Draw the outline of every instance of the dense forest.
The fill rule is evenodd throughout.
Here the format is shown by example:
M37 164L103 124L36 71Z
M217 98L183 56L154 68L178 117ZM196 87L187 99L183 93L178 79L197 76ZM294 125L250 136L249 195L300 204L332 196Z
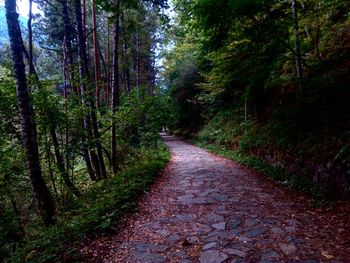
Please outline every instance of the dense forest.
M77 247L81 240L116 231L123 216L134 210L138 197L145 192L170 158L168 150L162 142L159 133L163 129L259 170L299 190L317 195L321 192L327 193L327 198L350 198L350 2L345 0L192 0L181 1L143 0L122 1L116 0L29 0L28 17L19 16L15 0L5 0L0 6L0 226L0 260L7 262L70 262L80 259Z
M349 184L350 150L349 146L350 110L349 106L350 92L349 86L350 40L350 31L349 2L336 0L308 1L214 1L205 0L201 1L175 1L177 16L171 32L174 48L167 56L164 74L174 110L169 127L177 134L194 139L216 151L222 151L256 167L261 167L260 160L276 168L275 177L284 181L282 173L291 174L293 178L304 178L317 183L334 194L349 198L350 191ZM246 155L253 157L251 161L243 160Z

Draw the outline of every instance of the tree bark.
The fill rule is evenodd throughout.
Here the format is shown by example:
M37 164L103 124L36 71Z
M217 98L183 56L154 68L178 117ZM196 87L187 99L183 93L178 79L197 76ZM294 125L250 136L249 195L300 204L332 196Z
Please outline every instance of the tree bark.
M80 0L75 0L75 10L77 26L78 36L78 47L80 60L81 94L84 103L91 112L84 117L84 128L87 130L89 138L90 139L94 138L96 142L97 156L94 150L90 150L88 155L90 156L91 163L90 167L91 167L95 170L96 176L93 176L99 179L106 178L106 171L103 158L102 151L98 135L98 126L97 122L96 109L95 105L93 101L93 92L87 92L86 83L89 79L88 60L85 38L83 27L82 15L81 8L81 4ZM87 158L86 154L84 154L84 158Z
M95 75L95 80L96 106L97 110L100 106L100 91L99 84L100 86L99 79L100 81L99 70L99 62L98 45L97 32L96 15L95 4L95 0L92 0L92 13L93 39L94 59L94 68L95 72L94 77Z
M294 48L295 56L296 70L297 80L298 78L299 93L303 92L302 91L303 68L302 65L301 54L299 40L299 26L297 8L297 0L291 0L293 18L294 28Z
M30 181L37 201L40 213L45 225L50 225L54 223L55 207L50 192L43 179L40 165L36 127L34 122L32 109L31 107L24 64L22 55L24 50L20 28L16 11L16 0L6 0L5 3L7 23L12 55L14 73L16 81L16 90L18 107L22 133L23 144L26 153L27 165L29 172Z
M29 74L33 74L34 69L33 62L33 46L32 29L32 0L29 0L29 8L28 25L28 41L29 49L28 47L29 53Z
M59 149L59 145L55 129L52 127L51 126L50 131L51 137L54 148L54 150L57 166L63 180L65 184L71 193L72 192L75 196L79 197L81 194L80 192L69 178L68 172L65 168L64 161Z
M120 91L119 74L119 22L120 14L119 16L120 6L120 0L117 0L117 9L116 20L114 26L114 39L113 62L113 74L112 97L112 107L113 119L116 117L117 109L119 105L119 96ZM116 131L116 127L114 124L111 129L111 158L112 172L116 174L118 165L117 162L117 152ZM113 122L115 120L112 120L112 124Z
M126 94L129 94L131 90L130 83L130 72L128 60L127 51L127 42L126 31L124 23L124 17L123 12L121 17L122 25L122 40L123 50L122 48L123 59L125 70L124 75L125 73L125 88Z

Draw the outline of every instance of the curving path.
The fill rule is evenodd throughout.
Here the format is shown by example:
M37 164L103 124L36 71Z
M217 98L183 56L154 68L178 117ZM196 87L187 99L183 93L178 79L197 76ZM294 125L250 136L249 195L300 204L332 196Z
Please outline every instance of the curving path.
M217 156L174 137L162 134L163 139L171 150L172 158L160 179L155 183L150 192L141 199L137 213L127 219L126 225L117 236L103 238L94 241L82 250L92 262L180 262L184 263L197 262L205 263L220 262L350 262L350 231L349 210L346 206L334 211L310 208L306 197L294 193L248 169L242 167L229 160Z

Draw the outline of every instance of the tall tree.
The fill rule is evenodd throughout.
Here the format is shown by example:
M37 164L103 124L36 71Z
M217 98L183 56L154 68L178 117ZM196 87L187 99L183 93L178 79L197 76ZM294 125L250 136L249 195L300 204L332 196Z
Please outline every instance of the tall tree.
M93 103L94 95L92 91L87 89L87 84L90 77L89 73L88 60L87 50L86 45L86 41L84 33L82 17L82 8L80 0L75 0L75 11L77 27L78 35L78 46L80 62L81 91L81 95L84 102L83 104L86 105L89 110L84 119L84 126L88 133L89 140L94 139L97 151L97 155L93 146L89 153L91 160L92 167L96 175L95 177L100 179L105 178L107 175L103 158L101 144L99 140L98 121L97 123L96 106L94 102ZM87 157L85 152L84 156Z
M54 223L54 219L55 207L50 193L43 179L40 164L37 140L37 133L30 101L23 59L24 48L18 19L18 15L16 12L16 0L6 0L5 3L7 23L10 40L12 55L14 73L16 81L16 90L18 107L22 133L23 146L25 148L30 180L38 203L38 207L45 225L50 225Z
M297 0L291 0L291 4L293 17L294 40L294 46L295 58L296 70L297 80L298 78L299 93L302 92L302 87L303 71L301 53L300 49L299 36L299 26L298 13Z
M92 15L93 39L94 59L94 70L95 74L94 75L95 79L96 99L96 108L99 108L100 106L100 89L99 84L100 86L99 79L100 81L99 70L99 62L98 43L97 33L96 14L96 9L95 0L93 0L92 3Z
M113 118L112 122L113 122L116 115L117 109L119 105L120 88L119 75L119 27L120 13L119 15L120 9L120 0L117 0L116 5L116 14L114 28L114 37L113 60L113 70L112 75L113 73L112 94L112 110ZM112 123L111 132L111 158L112 172L115 173L117 172L117 152L116 129L116 124Z

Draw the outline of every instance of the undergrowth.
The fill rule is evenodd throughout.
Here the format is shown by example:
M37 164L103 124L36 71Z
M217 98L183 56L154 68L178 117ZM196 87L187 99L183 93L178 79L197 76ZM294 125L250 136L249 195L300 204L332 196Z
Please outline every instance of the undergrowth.
M309 196L311 201L311 205L316 206L333 206L333 197L330 192L326 189L319 186L310 180L306 178L287 173L286 170L280 167L267 164L260 159L243 153L237 150L232 150L216 144L205 143L198 141L195 141L196 145L207 149L214 153L215 153L230 159L244 166L252 168L260 172L266 176L276 181L280 182L285 186L289 188L297 191L302 192Z
M152 149L140 149L139 156L136 162L112 178L102 182L97 182L89 191L85 192L83 197L77 200L69 210L61 212L57 219L57 223L54 227L46 228L39 226L31 231L31 236L22 244L13 252L8 262L80 262L80 255L76 245L80 243L83 238L112 233L116 231L120 225L122 217L134 210L139 196L143 194L154 180L157 174L164 168L170 157L168 150L164 144L160 143Z

